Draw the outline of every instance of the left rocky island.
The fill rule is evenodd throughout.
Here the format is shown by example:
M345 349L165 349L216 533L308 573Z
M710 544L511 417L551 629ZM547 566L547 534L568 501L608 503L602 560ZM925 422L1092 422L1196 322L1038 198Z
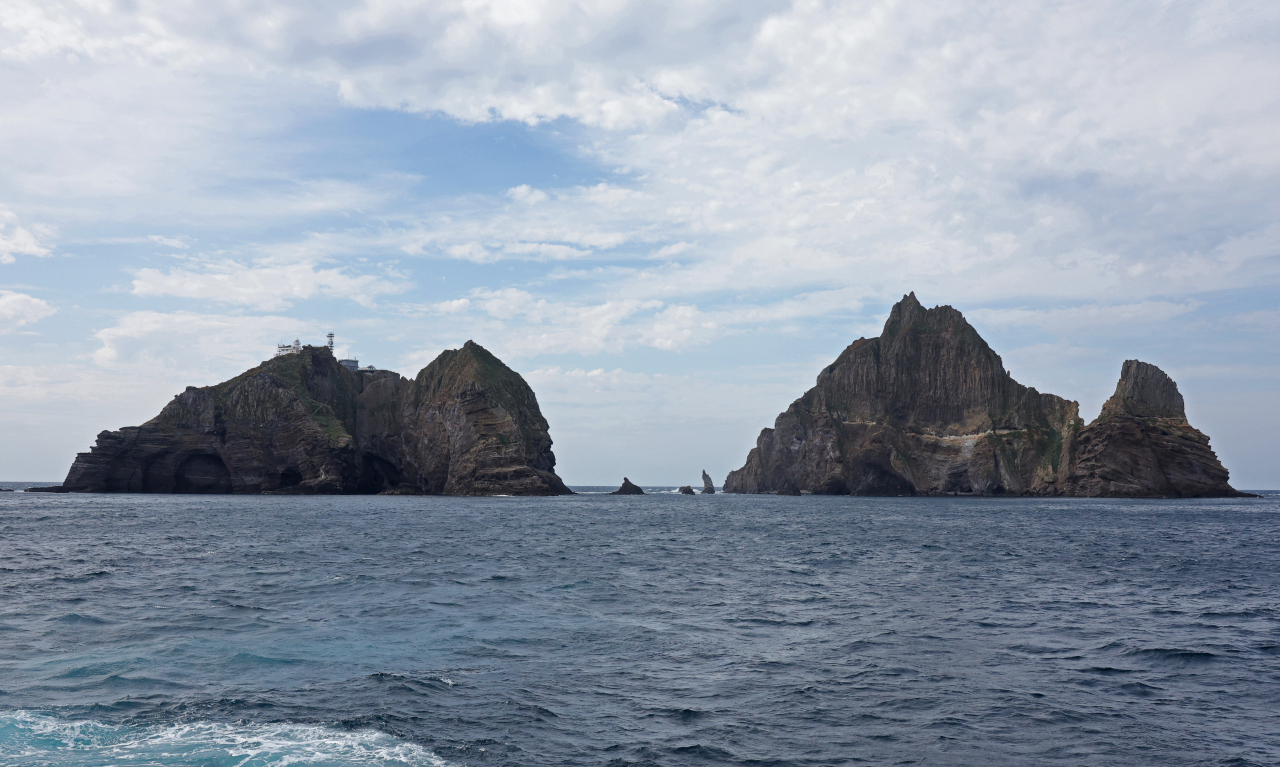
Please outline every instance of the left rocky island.
M90 452L78 454L62 486L40 489L54 492L366 494L385 493L467 495L559 495L572 493L556 474L548 425L526 380L478 344L468 341L462 348L443 352L411 381L392 371L348 369L339 363L328 346L302 346L294 353L281 355L218 385L187 388L145 425L101 432Z

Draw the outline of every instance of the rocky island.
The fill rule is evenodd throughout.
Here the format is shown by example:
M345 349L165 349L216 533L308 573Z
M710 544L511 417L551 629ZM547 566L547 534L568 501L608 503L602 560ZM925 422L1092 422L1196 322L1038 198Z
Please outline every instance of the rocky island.
M911 293L894 306L879 338L859 338L818 375L816 384L762 431L744 466L728 475L723 491L738 493L894 495L1009 495L1156 497L1212 497L1244 495L1228 485L1228 473L1209 446L1209 438L1189 425L1176 384L1160 368L1135 360L1125 361L1116 391L1096 420L1085 426L1074 402L1018 384L1005 370L1001 360L957 310L947 305L925 309Z
M534 394L524 379L479 345L469 341L460 349L444 351L411 381L391 371L351 370L338 363L328 346L303 346L215 386L188 389L174 398L155 418L140 426L101 432L90 452L78 454L62 486L39 490L59 492L372 494L379 493L474 495L557 495L571 492L556 474L548 427Z
M640 487L631 482L628 478L624 477L623 482L619 489L609 494L616 495L642 495L646 494Z

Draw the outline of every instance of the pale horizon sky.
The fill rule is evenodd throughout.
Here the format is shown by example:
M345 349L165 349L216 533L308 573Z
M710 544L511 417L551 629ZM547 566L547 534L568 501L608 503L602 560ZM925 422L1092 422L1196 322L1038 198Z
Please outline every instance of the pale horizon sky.
M1238 489L1280 487L1280 227L1280 4L1229 0L994 4L965 0L936 7L887 2L565 2L333 0L259 3L0 0L0 378L1 480L58 481L99 431L145 422L186 386L220 382L268 358L277 342L337 335L339 352L411 376L440 352L474 338L529 380L549 421L560 474L569 485L697 485L704 468L718 481L743 463L757 436L852 340L878 334L890 306L905 293L962 310L1021 383L1080 402L1085 419L1095 417L1128 357L1159 365L1179 383L1192 425L1207 433Z

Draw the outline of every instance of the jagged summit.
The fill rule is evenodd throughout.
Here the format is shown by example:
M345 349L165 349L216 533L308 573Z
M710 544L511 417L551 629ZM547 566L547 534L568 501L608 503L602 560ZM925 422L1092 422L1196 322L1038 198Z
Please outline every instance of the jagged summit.
M1102 412L1106 414L1126 414L1139 417L1149 417L1168 418L1186 421L1184 401L1175 382L1159 368L1151 364L1131 359L1123 363L1121 375L1114 394L1104 405Z
M911 292L893 306L879 338L858 338L818 375L816 383L761 433L744 466L725 478L726 492L894 494L1139 495L1235 495L1203 435L1186 425L1182 399L1173 381L1155 366L1132 360L1125 363L1119 385L1099 420L1086 428L1078 415L1078 403L1019 384L1006 372L1001 359L957 310L949 306L924 307ZM1161 441L1156 431L1177 427L1180 438Z
M1040 411L1045 405L1060 411L1065 401L1039 402L1036 391L1019 385L1006 373L1001 359L957 310L947 305L925 309L912 293L893 306L880 337L855 341L818 377L816 389L822 390L825 403L836 407L843 421L893 423L912 432L959 435L1000 428L1021 428L1032 421L1044 420Z

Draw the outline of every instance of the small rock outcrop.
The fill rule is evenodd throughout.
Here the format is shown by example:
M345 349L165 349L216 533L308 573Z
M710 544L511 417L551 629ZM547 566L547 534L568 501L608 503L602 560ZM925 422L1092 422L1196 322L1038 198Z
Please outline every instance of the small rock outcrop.
M619 489L610 493L616 495L642 495L646 493L638 486L631 482L628 478L624 477L623 482Z
M704 469L702 472L703 488L701 492L704 494L715 494L715 489L714 484L711 478Z
M1181 396L1172 380L1156 367L1133 360L1125 363L1117 390L1096 421L1086 427L1079 417L1077 403L1018 384L1005 370L1001 360L957 310L945 305L926 310L911 293L895 304L879 338L859 338L818 375L816 385L778 416L772 429L763 429L744 466L728 475L723 490L738 493L894 495L1064 495L1182 496L1237 495L1204 435L1187 425Z
M678 493L686 495L695 495L695 493L691 486L685 486L678 487Z
M140 426L102 432L90 452L78 455L61 487L42 489L49 492L226 493L367 493L483 495L554 495L571 493L554 471L555 462L547 424L526 381L487 351L470 340L460 349L445 351L410 381L391 371L351 371L339 364L328 347L304 347L297 353L279 356L228 381L210 387L190 388L175 397L156 418Z

